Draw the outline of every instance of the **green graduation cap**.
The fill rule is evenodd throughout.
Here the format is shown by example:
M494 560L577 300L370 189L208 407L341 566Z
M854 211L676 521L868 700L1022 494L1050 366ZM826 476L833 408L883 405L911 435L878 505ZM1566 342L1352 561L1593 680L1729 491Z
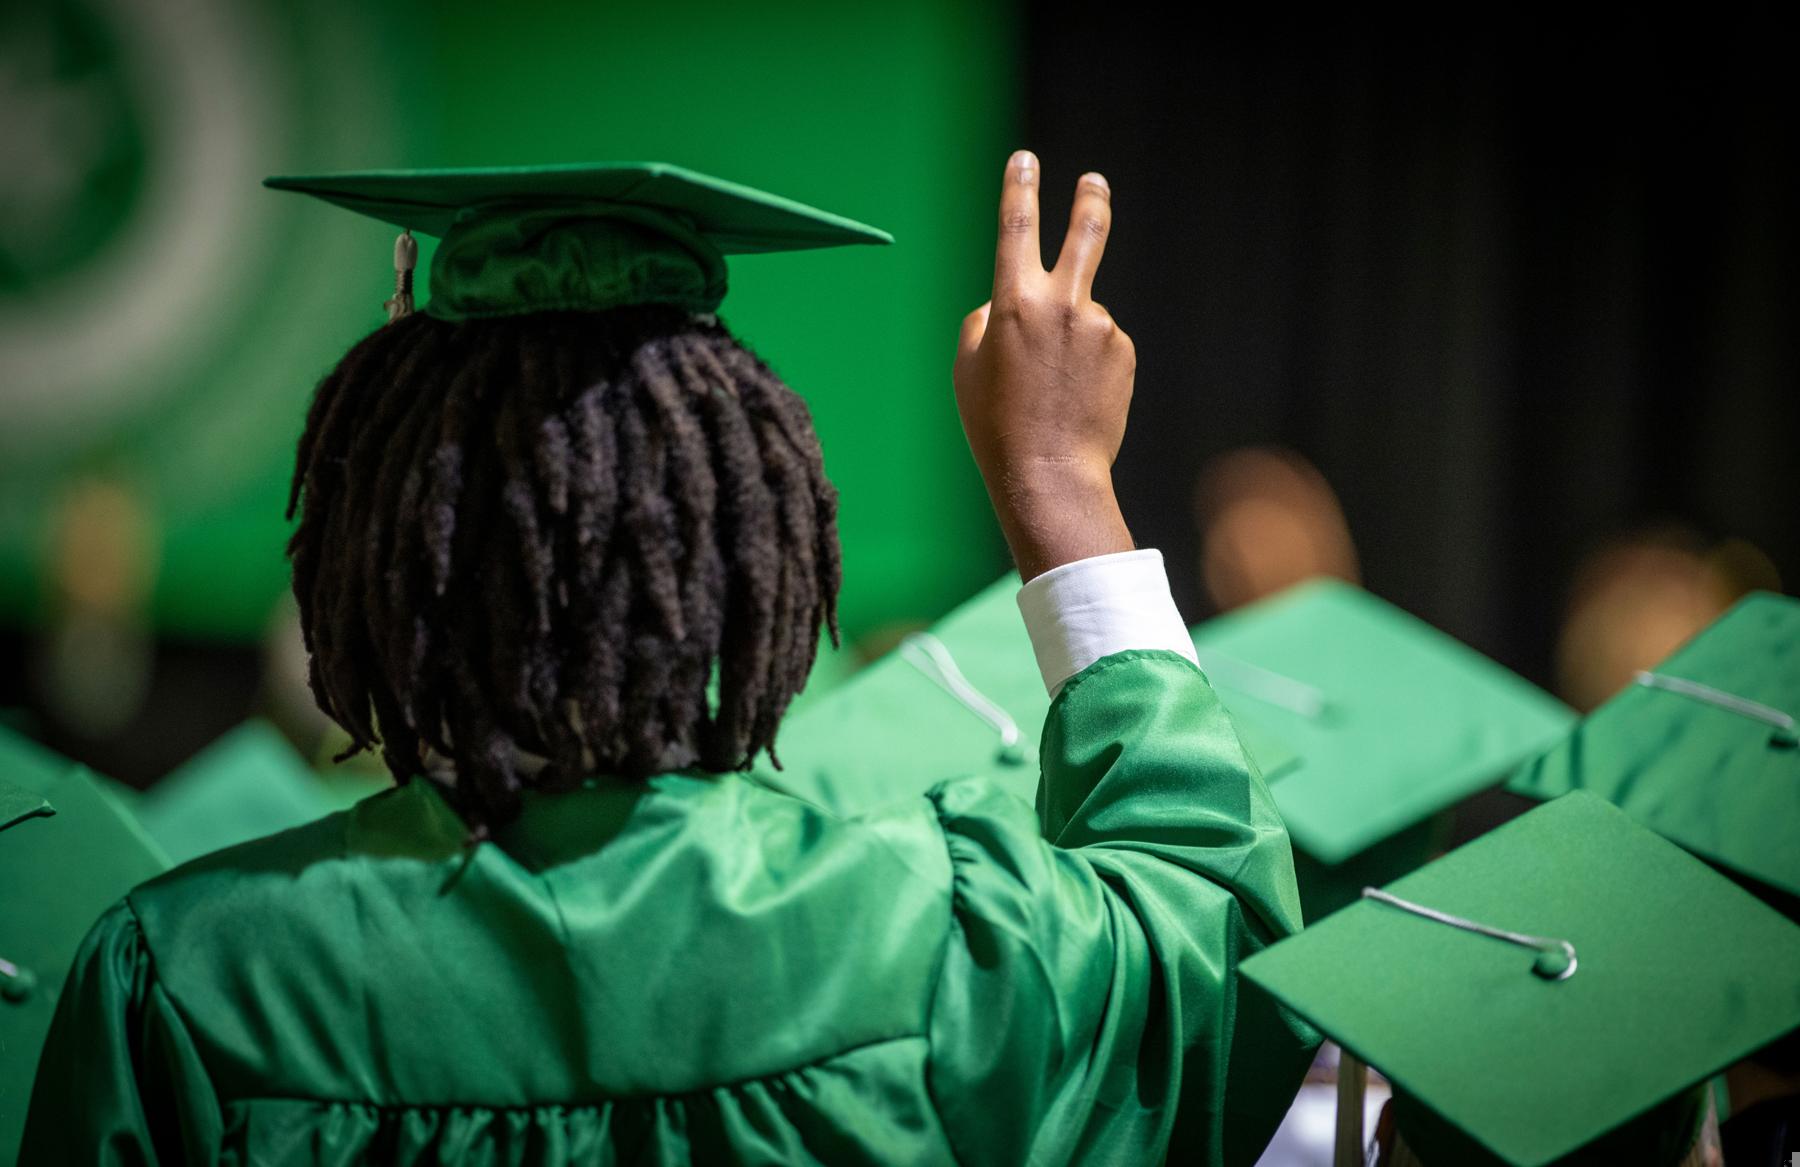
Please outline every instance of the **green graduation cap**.
M40 1050L67 972L83 937L102 912L135 885L167 866L157 847L88 771L0 728L0 782L45 808L0 835L0 860L6 879L0 898L0 1038L0 1162L10 1162L16 1153Z
M758 769L763 779L840 815L853 815L890 801L916 795L944 779L981 774L1030 801L1038 780L1036 748L1049 703L1016 602L1019 578L1009 573L940 620L927 634L915 636L783 722L775 745L782 770Z
M72 761L56 753L32 739L4 726L0 726L0 779L11 782L16 788L28 792L39 792L74 765Z
M1576 717L1566 706L1486 657L1362 589L1334 580L1320 578L1198 626L1194 637L1199 660L1248 742L1270 733L1297 750L1299 762L1272 775L1271 791L1291 832L1308 920L1348 902L1363 884L1389 880L1423 861L1439 833L1433 818L1466 797L1500 781L1514 766L1565 736Z
M8 780L3 770L0 770L0 832L29 819L55 813L46 800L37 792L16 784Z
M1704 1109L1703 1082L1721 1069L1800 1024L1800 927L1598 797L1577 792L1534 810L1242 963L1242 973L1393 1082L1398 1133L1426 1165L1500 1162L1525 1167L1556 1161L1674 1163L1690 1143Z
M561 310L600 310L640 304L665 304L703 313L715 310L726 293L726 255L808 249L856 243L892 243L887 232L794 201L666 164L633 162L543 166L363 172L268 178L270 188L306 193L407 230L395 252L399 286L389 315L410 312L414 231L441 238L432 261L430 315L451 321Z
M1612 801L1648 827L1730 871L1793 896L1800 896L1800 749L1795 746L1795 717L1800 714L1800 600L1760 592L1745 598L1677 652L1589 715L1559 746L1522 767L1508 784L1511 791L1547 799L1573 789L1583 789Z
M946 779L982 775L1027 801L1034 800L1039 777L1037 747L1050 704L1016 600L1021 581L1011 572L951 612L925 633L911 636L896 649L784 721L776 744L783 770L760 772L763 779L839 814L854 814L895 799L913 796ZM1293 765L1298 757L1272 733L1243 734L1245 748L1267 775Z
M256 719L229 731L148 790L134 808L141 823L172 861L178 864L209 852L305 823L336 810L341 805L275 727Z

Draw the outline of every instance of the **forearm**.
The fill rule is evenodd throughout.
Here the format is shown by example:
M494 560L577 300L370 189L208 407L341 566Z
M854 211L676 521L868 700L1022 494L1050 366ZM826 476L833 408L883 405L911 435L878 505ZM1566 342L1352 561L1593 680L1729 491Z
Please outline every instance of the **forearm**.
M1081 463L1040 461L1024 466L1006 466L986 474L989 497L1022 579L1028 582L1054 568L1093 557L1132 550L1135 546L1117 503L1109 469L1084 467Z

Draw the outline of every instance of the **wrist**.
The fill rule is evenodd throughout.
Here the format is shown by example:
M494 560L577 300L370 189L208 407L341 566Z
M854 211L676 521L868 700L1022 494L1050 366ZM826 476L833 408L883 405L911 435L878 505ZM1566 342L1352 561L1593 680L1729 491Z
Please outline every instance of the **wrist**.
M990 499L1022 578L1027 581L1057 566L1100 555L1135 549L1117 502L1109 467L1076 460L1054 461L1039 459L1027 464L1004 468L988 479Z
M1112 497L1113 483L1110 462L1093 456L1037 454L1004 456L997 461L1000 475L1016 492L1027 495L1077 497Z

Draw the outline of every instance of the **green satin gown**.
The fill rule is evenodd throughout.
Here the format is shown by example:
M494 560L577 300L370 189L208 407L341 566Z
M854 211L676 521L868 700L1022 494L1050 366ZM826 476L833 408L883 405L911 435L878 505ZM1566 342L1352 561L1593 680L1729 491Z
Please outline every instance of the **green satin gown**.
M1317 1040L1309 1028L1239 981L1237 962L1301 927L1289 841L1269 795L1201 672L1172 652L1125 652L1098 662L1063 687L1045 725L1038 810L976 778L856 818L840 819L739 776L666 776L638 785L599 780L574 793L532 798L522 819L477 846L428 781L414 781L311 824L201 858L138 887L98 922L78 957L47 1042L23 1141L25 1164L350 1164L757 1163L761 1164L1238 1163L1254 1160L1292 1099Z

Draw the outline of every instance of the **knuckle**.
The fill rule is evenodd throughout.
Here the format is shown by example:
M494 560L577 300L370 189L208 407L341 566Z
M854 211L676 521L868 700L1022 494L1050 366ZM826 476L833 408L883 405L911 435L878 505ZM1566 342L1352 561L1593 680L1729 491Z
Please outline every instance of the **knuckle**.
M1095 240L1104 239L1108 232L1109 225L1105 216L1093 213L1082 214L1078 219L1078 228L1085 237Z
M1001 232L1006 235L1015 236L1029 232L1035 225L1035 217L1026 209L1009 209L1002 213L1000 224Z
M1003 296L995 298L989 320L1012 324L1018 323L1035 308L1029 293L1015 290Z

